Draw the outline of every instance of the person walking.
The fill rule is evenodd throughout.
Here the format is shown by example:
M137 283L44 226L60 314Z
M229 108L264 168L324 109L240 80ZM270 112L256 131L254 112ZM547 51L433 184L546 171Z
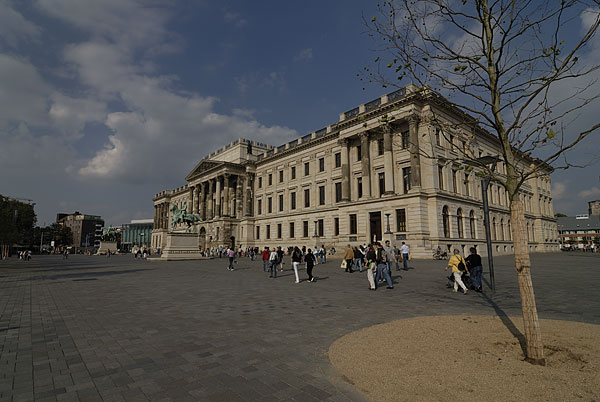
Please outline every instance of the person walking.
M280 272L281 270L281 273L284 269L283 268L284 264L283 259L284 253L280 245L278 248L277 246L277 264Z
M363 261L364 255L361 250L357 247L356 246L353 248L354 262L354 267L356 270L358 266L358 268L359 272L363 272Z
M352 273L354 272L352 268L354 256L354 254L353 250L349 244L348 244L345 252L344 259L346 262L346 267L345 272L349 272Z
M481 256L477 254L477 251L475 247L470 247L470 254L465 260L467 268L470 270L470 276L474 286L476 292L482 292L482 273L483 269L482 265Z
M381 278L385 278L387 285L387 289L393 289L393 283L390 272L388 270L388 264L389 258L388 254L383 247L381 243L377 242L376 258L377 270L375 281L377 284Z
M389 240L386 240L385 243L384 249L387 254L388 258L387 264L387 268L390 275L391 277L392 269L392 265L395 259L394 252L393 248L392 248Z
M468 275L469 272L464 258L460 254L458 249L454 249L454 253L445 269L452 268L452 273L454 276L454 282L453 291L457 293L459 285L463 289L463 293L466 294L468 293L467 289L463 282L461 278L463 271L466 271Z
M312 271L316 261L315 255L311 252L310 247L305 257L306 266L306 270L308 277L308 281L310 282L314 282L314 276L312 275Z
M409 254L410 250L408 246L404 243L406 242L402 242L402 246L400 248L400 252L402 256L403 264L403 268L404 270L408 270L408 266Z
M269 256L269 273L270 273L269 277L276 278L277 276L277 270L278 256L277 251L274 249L272 250Z
M265 247L262 253L263 268L263 272L267 272L267 268L268 268L270 254L269 247Z
M327 250L324 244L323 246L322 244L321 249L323 261L323 263L326 263L327 261Z
M366 264L367 278L370 286L369 289L371 290L375 290L377 289L375 281L373 272L376 268L376 253L372 245L369 245L366 254Z
M227 251L227 256L229 261L228 270L233 271L234 269L233 263L234 263L235 256L236 254L234 249L232 248L228 248Z
M303 260L303 256L301 251L297 246L293 249L291 258L292 260L292 264L296 278L296 282L298 283L299 282L299 278L298 271L299 265ZM312 272L312 267L311 270Z

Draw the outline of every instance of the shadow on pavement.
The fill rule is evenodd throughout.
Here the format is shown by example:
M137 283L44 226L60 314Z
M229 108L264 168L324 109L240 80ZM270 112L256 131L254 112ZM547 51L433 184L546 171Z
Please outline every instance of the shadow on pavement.
M23 279L20 281L53 280L69 278L86 278L93 277L97 279L97 277L117 275L124 274L129 274L141 271L147 271L152 269L134 269L130 270L114 271L96 272L76 273L61 274L57 275L39 276L33 276L29 278Z

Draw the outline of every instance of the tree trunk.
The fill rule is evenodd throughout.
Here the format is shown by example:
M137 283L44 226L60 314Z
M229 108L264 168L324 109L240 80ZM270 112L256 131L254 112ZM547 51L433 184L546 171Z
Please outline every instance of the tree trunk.
M510 205L511 221L512 222L511 229L513 237L514 253L515 265L518 277L521 299L523 319L526 342L526 360L532 364L545 365L545 361L541 334L533 287L530 272L530 261L528 247L528 243L523 203L519 200L513 200Z

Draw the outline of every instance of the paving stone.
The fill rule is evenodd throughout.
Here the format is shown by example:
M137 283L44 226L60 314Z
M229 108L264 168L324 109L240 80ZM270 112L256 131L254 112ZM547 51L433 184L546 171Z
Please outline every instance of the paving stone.
M361 401L365 398L336 375L328 360L327 349L335 339L359 328L396 319L435 314L494 314L521 315L519 293L511 257L495 258L497 291L483 294L455 295L445 288L444 261L411 261L412 270L394 273L395 290L368 292L366 274L348 274L339 269L339 259L314 267L318 282L295 284L293 274L289 269L275 280L266 278L260 262L240 258L235 272L223 270L223 260L153 263L127 256L104 257L74 256L65 261L59 256L38 256L26 263L16 260L0 261L0 328L11 328L0 332L0 400L97 401L254 401L292 400L297 401ZM600 295L591 283L600 283L600 256L572 253L532 255L532 274L540 318L576 320L600 325Z

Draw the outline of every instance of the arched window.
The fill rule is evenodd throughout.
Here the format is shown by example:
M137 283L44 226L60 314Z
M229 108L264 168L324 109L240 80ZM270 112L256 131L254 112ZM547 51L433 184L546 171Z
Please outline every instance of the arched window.
M475 217L474 212L472 209L469 214L469 221L471 238L474 239L476 238L475 227Z
M503 241L504 239L504 221L502 218L500 221L500 229L499 236L500 234L499 240Z
M444 206L442 210L443 226L443 234L445 238L450 238L450 233L449 218L448 207Z
M497 240L497 224L495 216L492 220L492 224L491 233L492 240Z
M457 211L457 217L456 215L457 222L457 226L458 238L464 238L463 221L463 217L462 210L460 207Z

